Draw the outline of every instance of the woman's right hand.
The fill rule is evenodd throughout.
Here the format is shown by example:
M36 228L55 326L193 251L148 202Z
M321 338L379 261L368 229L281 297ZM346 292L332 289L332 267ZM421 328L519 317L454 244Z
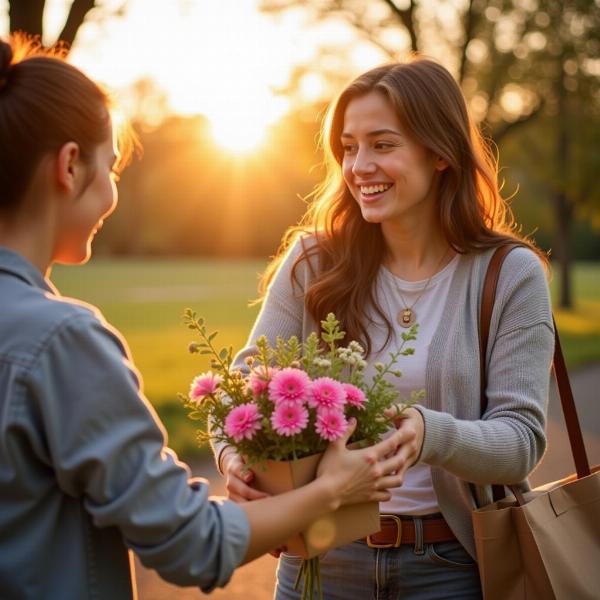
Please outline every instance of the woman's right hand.
M402 429L397 430L390 436L377 444L361 449L349 450L346 445L356 426L356 420L347 429L344 436L335 442L330 443L318 467L317 476L328 479L333 486L333 492L342 505L370 501L387 501L392 497L388 489L400 486L403 480L405 458L397 451L400 446L411 441L414 432Z
M268 497L268 494L251 487L251 484L254 478L254 474L252 470L246 466L244 461L240 455L235 451L233 447L228 447L223 450L221 458L221 468L226 480L226 488L228 497L235 502L240 503Z

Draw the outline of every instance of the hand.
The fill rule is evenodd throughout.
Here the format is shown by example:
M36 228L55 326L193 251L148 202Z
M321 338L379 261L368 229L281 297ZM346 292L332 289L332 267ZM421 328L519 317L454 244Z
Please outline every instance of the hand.
M388 501L391 496L387 489L399 486L402 482L402 475L397 473L403 466L405 458L398 452L398 448L410 442L414 437L414 433L407 429L398 430L386 439L372 446L357 450L350 450L345 446L356 426L356 421L352 420L344 437L329 445L318 467L317 477L329 478L333 487L334 494L341 504L348 504L369 501Z
M405 432L408 441L399 447L396 455L402 459L402 464L398 472L403 478L406 470L416 462L421 452L424 438L424 421L421 412L414 408L408 407L399 415L394 408L386 409L385 415L391 418L397 430Z
M235 502L240 503L268 497L267 493L257 490L251 486L254 476L253 471L246 466L244 460L232 447L224 448L221 460L221 467L226 479L226 488L228 497Z

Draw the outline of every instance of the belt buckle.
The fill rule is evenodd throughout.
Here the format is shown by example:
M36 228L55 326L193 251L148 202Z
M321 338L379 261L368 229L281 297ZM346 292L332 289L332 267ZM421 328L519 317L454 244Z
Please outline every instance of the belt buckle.
M401 543L402 533L402 524L401 520L397 515L389 514L380 514L380 521L391 520L396 523L397 533L396 541L391 544L379 544L371 540L371 535L366 536L366 542L369 548L377 548L381 549L392 548L396 548L400 547Z

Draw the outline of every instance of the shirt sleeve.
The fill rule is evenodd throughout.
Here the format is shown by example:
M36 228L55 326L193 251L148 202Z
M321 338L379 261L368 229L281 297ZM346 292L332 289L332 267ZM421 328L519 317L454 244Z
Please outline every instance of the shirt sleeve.
M418 406L425 423L425 434L420 460L434 466L440 466L462 479L478 484L512 484L522 482L542 458L546 445L545 425L550 379L550 369L554 347L554 336L548 288L544 272L539 260L529 251L518 249L509 254L502 269L492 316L487 359L487 388L488 407L482 418L475 420L457 418L450 414ZM479 409L479 395L472 400Z
M246 514L232 502L222 499L209 499L207 481L200 479L191 479L189 470L165 444L166 436L158 417L141 392L140 378L130 360L124 341L95 317L84 315L72 318L57 329L32 370L28 384L35 400L46 436L49 456L59 486L65 494L81 500L97 527L118 527L125 541L147 567L156 569L164 579L180 585L196 585L207 591L226 584L246 553L250 532Z

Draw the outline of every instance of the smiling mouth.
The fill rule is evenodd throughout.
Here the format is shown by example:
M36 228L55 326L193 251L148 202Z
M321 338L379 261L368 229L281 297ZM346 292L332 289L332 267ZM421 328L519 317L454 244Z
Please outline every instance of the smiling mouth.
M374 198L380 194L385 192L391 188L392 184L385 183L385 184L368 185L364 185L358 186L362 196L366 199Z

